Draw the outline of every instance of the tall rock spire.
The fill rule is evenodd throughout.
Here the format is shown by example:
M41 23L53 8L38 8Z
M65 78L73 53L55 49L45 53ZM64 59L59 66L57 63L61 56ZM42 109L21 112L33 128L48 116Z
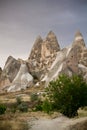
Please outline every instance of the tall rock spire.
M85 47L85 43L82 35L80 31L78 31L75 33L75 37L74 40L73 45L76 45Z
M53 50L58 51L60 50L60 46L58 42L57 38L53 31L50 31L47 36L46 39L46 41L48 41Z

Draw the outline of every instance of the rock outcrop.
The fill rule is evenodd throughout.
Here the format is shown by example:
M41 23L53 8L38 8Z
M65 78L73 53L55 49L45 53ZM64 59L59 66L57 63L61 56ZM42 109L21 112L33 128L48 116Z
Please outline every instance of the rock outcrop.
M57 53L57 56L50 69L48 73L42 80L42 81L46 81L46 85L48 85L48 83L52 80L57 78L59 74L64 73L69 75L70 76L74 74L82 74L84 77L85 79L87 76L87 66L86 68L87 60L84 64L84 59L86 59L87 58L86 55L83 54L87 52L87 51L83 37L81 33L79 32L77 32L75 36L74 41L72 45L68 47L63 49Z
M20 62L11 56L8 57L3 70L2 71L0 78L0 88L2 89L6 88L11 85L11 84L18 72L21 64Z
M28 69L26 65L27 64L21 64L21 66L18 73L17 74L12 83L12 85L7 88L7 92L12 92L19 91L23 89L25 89L33 85L33 77L28 73Z
M2 74L3 77L7 77L10 81L11 83L13 81L19 70L21 64L20 61L17 60L11 56L9 56L5 64Z
M47 36L45 40L41 40L43 39L39 36L36 40L31 52L29 57L28 60L28 64L30 73L35 77L39 79L41 79L48 71L56 57L58 51L60 51L60 47L58 43L57 39L55 35L52 31L50 31Z

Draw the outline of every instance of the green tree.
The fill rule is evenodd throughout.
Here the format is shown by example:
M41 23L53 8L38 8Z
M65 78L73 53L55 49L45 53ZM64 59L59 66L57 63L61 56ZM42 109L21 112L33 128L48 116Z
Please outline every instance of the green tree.
M53 107L51 107L57 110L60 110L60 112L69 117L73 117L77 115L78 114L77 111L80 107L87 106L87 84L83 78L82 76L73 75L72 77L66 76L68 75L62 74L64 75L60 75L57 80L53 81L50 82L48 87L47 88L47 95L49 99L49 101L52 103Z

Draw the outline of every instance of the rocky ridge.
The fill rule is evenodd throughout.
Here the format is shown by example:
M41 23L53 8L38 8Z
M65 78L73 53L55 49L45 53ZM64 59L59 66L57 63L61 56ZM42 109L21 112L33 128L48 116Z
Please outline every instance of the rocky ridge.
M35 80L40 83L42 82L46 82L46 87L50 81L55 79L57 78L59 74L64 73L68 74L70 76L74 74L82 74L85 79L87 79L87 49L85 44L84 39L80 31L77 31L75 35L74 39L71 45L65 48L61 49L60 50L60 46L55 35L52 31L50 31L47 36L44 40L39 35L35 42L33 46L30 54L27 60L25 61L24 61L21 59L16 60L16 59L11 56L9 56L7 60L3 70L0 69L0 88L3 88L9 92L14 91L20 91L21 89L25 89L32 86L36 84Z

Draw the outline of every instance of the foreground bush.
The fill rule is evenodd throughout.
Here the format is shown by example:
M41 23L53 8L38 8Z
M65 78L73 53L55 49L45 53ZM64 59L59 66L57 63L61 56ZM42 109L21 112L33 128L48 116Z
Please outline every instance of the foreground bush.
M45 99L43 103L42 104L42 111L43 111L49 114L50 112L51 110L52 112L52 104L47 100L49 99Z
M22 112L28 112L28 104L24 102L22 102L22 103L18 105L18 110L20 110Z
M2 104L0 104L0 115L4 114L6 110L6 106Z
M47 89L47 95L49 99L49 100L53 106L52 108L58 110L65 115L69 117L73 117L77 115L77 110L81 107L87 106L87 84L81 76L73 75L75 76L69 77L66 75L62 75L60 76L59 76L57 80L53 81L51 81Z

